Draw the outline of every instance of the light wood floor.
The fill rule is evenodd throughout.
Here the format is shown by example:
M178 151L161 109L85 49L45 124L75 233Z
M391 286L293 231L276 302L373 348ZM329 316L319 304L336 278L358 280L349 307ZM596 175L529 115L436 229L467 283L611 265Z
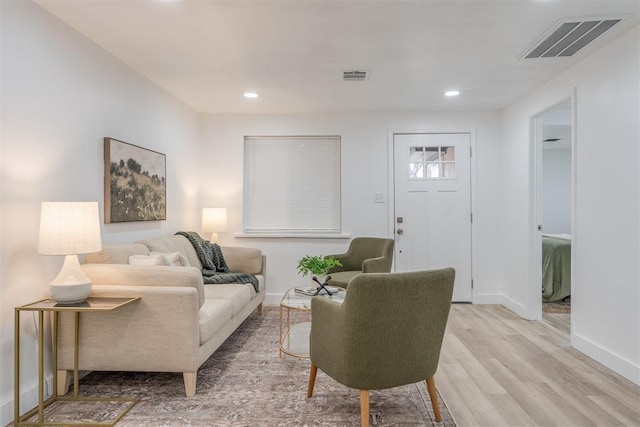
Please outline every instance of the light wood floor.
M541 426L581 427L588 426L640 426L640 388L569 346L569 335L544 321L526 321L502 306L453 304L438 369L435 379L437 387L459 427L472 426L500 427Z
M570 322L571 314L545 313L543 312L542 316L544 321L548 322L552 326L561 331L566 333L568 336L570 333Z

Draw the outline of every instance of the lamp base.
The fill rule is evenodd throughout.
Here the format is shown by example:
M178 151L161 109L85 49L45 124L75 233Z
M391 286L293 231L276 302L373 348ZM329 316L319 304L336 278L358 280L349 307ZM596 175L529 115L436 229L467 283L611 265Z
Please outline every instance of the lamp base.
M65 304L72 304L84 302L90 294L92 289L92 283L86 283L88 284L72 285L50 285L51 298L58 303Z
M92 288L92 282L84 273L81 268L78 260L77 255L66 255L62 269L56 278L51 282L50 287L51 298L59 303L68 304L83 302L90 295Z

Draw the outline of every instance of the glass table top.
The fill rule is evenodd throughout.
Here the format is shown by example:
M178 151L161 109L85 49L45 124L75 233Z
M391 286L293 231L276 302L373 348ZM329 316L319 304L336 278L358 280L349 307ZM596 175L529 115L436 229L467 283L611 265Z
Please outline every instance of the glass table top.
M281 301L280 306L298 310L311 310L311 298L325 298L341 303L343 302L346 294L345 290L339 287L337 292L330 296L325 294L324 295L312 296L306 295L296 291L296 289L310 289L307 287L301 286L296 288L292 288L287 291Z
M94 311L109 311L134 302L140 300L140 297L88 297L86 300L80 303L66 304L57 303L55 300L47 299L18 307L15 309L22 311Z

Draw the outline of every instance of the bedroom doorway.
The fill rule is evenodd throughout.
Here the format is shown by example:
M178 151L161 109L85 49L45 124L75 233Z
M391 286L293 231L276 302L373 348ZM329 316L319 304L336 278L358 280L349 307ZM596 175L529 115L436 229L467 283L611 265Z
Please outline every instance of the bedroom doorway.
M574 147L573 134L573 116L572 99L570 98L545 111L535 118L536 139L537 203L538 230L536 244L539 251L538 263L541 294L541 316L543 320L560 330L570 335L571 329L572 258L571 254L573 205L573 151Z

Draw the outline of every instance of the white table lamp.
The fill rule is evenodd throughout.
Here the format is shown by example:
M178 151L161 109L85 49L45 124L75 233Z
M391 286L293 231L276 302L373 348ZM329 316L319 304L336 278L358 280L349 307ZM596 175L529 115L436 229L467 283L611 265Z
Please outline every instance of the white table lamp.
M56 302L68 304L82 302L90 295L92 286L91 280L85 275L80 266L77 254L96 252L102 250L101 241L99 211L97 202L42 202L41 209L39 241L38 252L44 255L66 255L65 260L61 270L56 278L51 282L50 287L51 296Z
M203 233L211 233L211 237L210 241L213 243L219 243L218 233L227 231L227 208L203 208L202 219L202 229Z

